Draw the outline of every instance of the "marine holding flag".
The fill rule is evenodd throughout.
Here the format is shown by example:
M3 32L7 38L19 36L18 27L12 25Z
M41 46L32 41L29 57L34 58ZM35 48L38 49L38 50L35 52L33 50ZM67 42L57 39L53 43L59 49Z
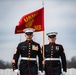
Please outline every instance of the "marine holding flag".
M25 33L26 41L22 42L19 43L14 53L13 58L12 65L13 63L13 71L17 73L19 75L38 75L38 69L36 56L38 56L39 62L39 73L41 73L42 69L42 65L43 67L42 62L43 58L42 57L42 52L40 46L36 41L35 43L32 39L33 35L33 32L40 31L44 30L44 24L43 19L44 13L43 15L44 11L44 8L42 8L29 14L25 15L20 19L18 27L17 25L15 29L15 34L24 33ZM20 55L21 57L19 68L18 67L18 62Z

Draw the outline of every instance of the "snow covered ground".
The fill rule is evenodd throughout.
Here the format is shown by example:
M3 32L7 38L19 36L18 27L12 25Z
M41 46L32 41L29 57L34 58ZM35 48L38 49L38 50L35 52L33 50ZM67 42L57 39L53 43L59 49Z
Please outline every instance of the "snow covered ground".
M18 74L14 73L12 69L0 69L0 75L16 75ZM66 75L76 75L76 69L72 68L70 69L68 69Z

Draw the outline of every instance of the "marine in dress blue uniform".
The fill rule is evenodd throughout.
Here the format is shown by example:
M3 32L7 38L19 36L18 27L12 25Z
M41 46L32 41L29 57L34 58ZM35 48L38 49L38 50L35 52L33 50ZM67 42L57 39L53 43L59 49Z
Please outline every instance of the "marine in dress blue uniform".
M16 50L15 51L14 55L13 56L13 63L12 61L13 66L13 70L19 74L20 71L20 75L38 75L38 68L37 61L36 57L38 56L39 62L39 69L41 72L42 68L42 57L40 45L36 42L35 42L32 40L34 29L30 28L27 28L23 30L25 33L26 41L19 43ZM19 66L19 71L18 68L18 60L21 55L21 58Z
M50 32L50 33L47 33L48 39L49 40L49 44L44 45L44 55L45 55L45 68L44 69L45 69L45 73L46 73L46 75L61 75L61 73L64 75L65 75L66 72L67 71L67 67L66 67L66 56L65 55L64 49L63 46L61 44L57 44L55 42L56 41L56 36L58 33L57 32ZM63 67L63 73L62 73L62 71L61 71ZM61 62L60 59L61 59ZM64 74L63 73L64 73Z

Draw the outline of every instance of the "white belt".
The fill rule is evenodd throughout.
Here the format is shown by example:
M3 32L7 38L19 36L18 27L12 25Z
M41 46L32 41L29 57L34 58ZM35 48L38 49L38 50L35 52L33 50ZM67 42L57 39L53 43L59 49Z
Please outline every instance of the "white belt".
M32 58L26 57L21 57L22 60L38 60L36 58Z
M47 60L60 60L60 58L45 58L45 62Z

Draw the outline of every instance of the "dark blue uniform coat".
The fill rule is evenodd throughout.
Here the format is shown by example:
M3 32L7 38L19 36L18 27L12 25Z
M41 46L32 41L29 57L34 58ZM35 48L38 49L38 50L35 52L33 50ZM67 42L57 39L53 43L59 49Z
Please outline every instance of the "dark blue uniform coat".
M39 44L33 41L24 41L26 42L22 42L18 45L17 49L14 54L13 59L13 70L18 69L18 61L20 54L21 56L22 57L27 57L32 58L36 58L37 55L39 59L39 69L42 70L42 58L41 49ZM21 60L20 63L19 67L20 73L20 75L37 75L38 73L38 68L37 61L35 60L31 61L33 60Z
M61 46L63 45L57 44L53 43L55 44L48 43L50 44L48 44L44 46L44 50L45 54L43 55L45 55L45 59L48 58L61 58L61 62L58 60L45 60L45 69L46 75L57 74L61 74L61 65L63 69L63 71L67 72L66 71L66 59L63 47Z

